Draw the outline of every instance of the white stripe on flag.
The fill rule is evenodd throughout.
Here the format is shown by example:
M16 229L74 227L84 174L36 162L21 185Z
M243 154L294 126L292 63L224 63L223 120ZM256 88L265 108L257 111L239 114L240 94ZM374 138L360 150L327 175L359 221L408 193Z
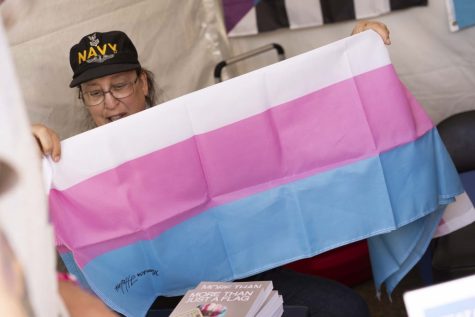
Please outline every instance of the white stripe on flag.
M253 35L258 33L257 20L255 7L253 7L235 26L228 34L230 36L238 36Z
M445 210L442 219L442 223L438 227L433 237L440 237L455 231L475 222L475 210L472 202L466 192L465 192L456 197L455 202L449 204Z
M390 12L390 0L354 0L354 4L356 19L362 19L377 16Z
M323 18L320 1L318 0L301 0L297 1L293 0L286 0L285 5L289 22L290 29L293 29L306 27L323 25Z
M123 163L177 143L198 134L208 132L263 112L270 108L309 94L331 85L391 63L387 51L379 35L372 31L366 31L300 55L192 93L117 121L86 132L62 142L62 158L60 162L53 165L53 187L60 189L67 188L97 174L115 167ZM113 157L109 156L111 148L116 150Z

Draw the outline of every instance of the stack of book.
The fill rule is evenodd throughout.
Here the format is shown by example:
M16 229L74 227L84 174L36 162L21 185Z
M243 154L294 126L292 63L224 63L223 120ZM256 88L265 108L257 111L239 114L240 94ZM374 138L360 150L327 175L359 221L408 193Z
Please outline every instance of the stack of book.
M188 291L173 311L170 317L281 317L283 313L283 299L273 287L272 281L250 281L248 282L202 282L194 289Z

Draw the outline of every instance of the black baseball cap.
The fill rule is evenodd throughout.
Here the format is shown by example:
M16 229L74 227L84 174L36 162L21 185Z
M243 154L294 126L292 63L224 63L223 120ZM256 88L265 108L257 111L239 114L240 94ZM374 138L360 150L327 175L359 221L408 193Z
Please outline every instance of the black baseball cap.
M120 31L112 31L108 32L95 32L85 36L76 44L70 50L70 64L73 71L73 78L69 87L75 87L84 82L101 77L120 72L141 68L138 58L137 50L132 42L124 32Z

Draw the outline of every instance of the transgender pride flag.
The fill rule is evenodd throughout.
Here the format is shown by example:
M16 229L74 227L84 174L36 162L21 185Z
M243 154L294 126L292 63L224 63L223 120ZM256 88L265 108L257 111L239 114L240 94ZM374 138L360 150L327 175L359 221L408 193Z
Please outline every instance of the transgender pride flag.
M143 317L156 296L182 294L203 280L225 281L244 277L362 239L369 238L374 274L378 288L384 283L390 292L424 252L441 218L445 206L463 192L458 175L437 133L427 115L398 79L382 41L376 33L367 31L304 54L184 96L129 117L63 141L63 158L59 164L51 164L53 175L49 202L58 240L67 264L99 296L112 308L126 315Z

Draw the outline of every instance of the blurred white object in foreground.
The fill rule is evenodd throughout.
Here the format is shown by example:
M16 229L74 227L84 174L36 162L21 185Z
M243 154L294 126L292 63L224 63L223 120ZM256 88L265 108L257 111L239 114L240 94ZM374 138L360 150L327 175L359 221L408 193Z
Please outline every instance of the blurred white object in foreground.
M404 301L406 308L409 317L470 317L475 316L475 275L462 278L439 284L407 292L404 295Z

